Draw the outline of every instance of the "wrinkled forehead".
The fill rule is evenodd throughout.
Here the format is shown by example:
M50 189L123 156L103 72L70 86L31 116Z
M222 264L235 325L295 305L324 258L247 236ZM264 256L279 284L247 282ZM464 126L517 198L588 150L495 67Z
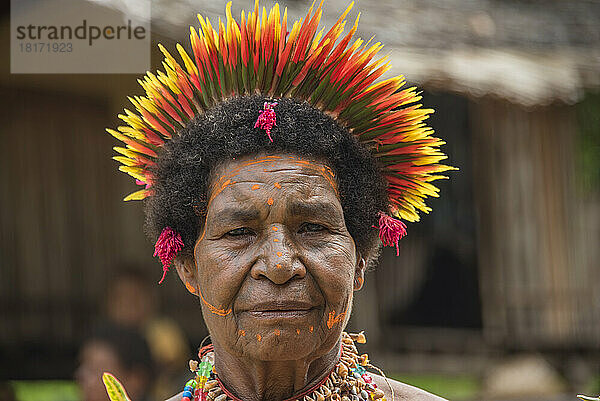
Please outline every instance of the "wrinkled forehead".
M292 190L299 196L308 197L315 195L325 196L329 192L332 197L339 201L339 196L337 182L333 170L323 162L292 155L261 155L257 156L240 158L226 162L217 167L213 173L209 193L209 204L217 198L226 193L242 199L250 195L255 191L269 189L276 191L283 188L287 191Z

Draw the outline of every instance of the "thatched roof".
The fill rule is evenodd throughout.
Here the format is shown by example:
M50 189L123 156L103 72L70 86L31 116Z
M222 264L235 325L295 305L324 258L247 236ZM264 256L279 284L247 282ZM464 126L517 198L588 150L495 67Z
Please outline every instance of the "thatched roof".
M600 88L600 1L522 0L367 0L356 3L351 16L361 12L360 35L367 38L375 35L376 40L383 42L391 53L394 74L404 73L408 80L427 88L455 91L475 96L490 94L524 105L539 105L559 101L571 103L580 99L584 88ZM196 13L200 12L214 21L224 14L226 0L152 0L153 32L160 38L186 41L190 24L197 26ZM331 24L348 4L348 0L327 0L321 24ZM291 17L303 17L310 2L305 0L282 1ZM246 0L233 3L234 15L253 6L253 2Z

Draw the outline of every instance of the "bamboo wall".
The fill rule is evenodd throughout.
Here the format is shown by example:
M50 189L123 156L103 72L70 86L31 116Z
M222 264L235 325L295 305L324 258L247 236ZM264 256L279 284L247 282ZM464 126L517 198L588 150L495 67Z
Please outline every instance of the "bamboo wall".
M526 110L502 101L488 99L472 103L470 112L473 140L474 186L478 217L478 237L480 281L484 321L484 333L488 342L519 348L541 349L568 346L600 347L600 309L597 296L600 271L597 260L586 256L597 254L598 213L589 214L576 194L574 178L574 147L577 127L572 107L556 106Z
M115 118L109 115L107 102L99 98L89 98L52 92L31 92L22 89L0 88L0 144L0 263L2 275L0 282L0 352L1 368L11 370L7 374L19 376L40 374L31 369L31 357L40 369L49 369L42 377L69 375L57 361L68 357L75 363L74 355L78 345L98 318L106 287L120 265L128 263L144 266L150 278L160 279L161 267L152 257L152 244L144 237L142 206L140 202L122 202L122 197L135 188L131 180L117 170L117 163L112 161L114 141L103 129ZM199 310L192 297L186 297L176 276L172 273L159 291L164 306L175 319L185 323L189 333L203 333L203 325L186 322L185 315Z

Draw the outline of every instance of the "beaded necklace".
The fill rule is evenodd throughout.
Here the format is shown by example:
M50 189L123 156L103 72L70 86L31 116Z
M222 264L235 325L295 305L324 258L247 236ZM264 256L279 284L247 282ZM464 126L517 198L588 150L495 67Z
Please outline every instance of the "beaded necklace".
M342 335L340 359L328 376L306 391L283 401L369 401L373 400L386 401L383 391L378 388L365 368L370 367L375 368L369 363L368 354L359 355L354 342L362 344L366 342L363 332L356 334L349 334L343 331ZM199 354L200 361L190 360L190 369L196 376L185 384L182 396L182 401L242 401L225 388L214 369L214 352L211 344L200 349Z

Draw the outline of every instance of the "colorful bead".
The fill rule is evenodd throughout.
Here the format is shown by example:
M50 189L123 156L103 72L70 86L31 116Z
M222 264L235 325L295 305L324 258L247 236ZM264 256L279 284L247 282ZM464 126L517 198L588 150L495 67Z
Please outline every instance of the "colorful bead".
M354 368L352 368L352 372L355 373L356 373L361 376L366 373L366 369L362 366L358 365Z
M208 377L209 377L212 369L212 364L209 363L211 362L206 361L202 361L199 366L199 371L201 376Z

